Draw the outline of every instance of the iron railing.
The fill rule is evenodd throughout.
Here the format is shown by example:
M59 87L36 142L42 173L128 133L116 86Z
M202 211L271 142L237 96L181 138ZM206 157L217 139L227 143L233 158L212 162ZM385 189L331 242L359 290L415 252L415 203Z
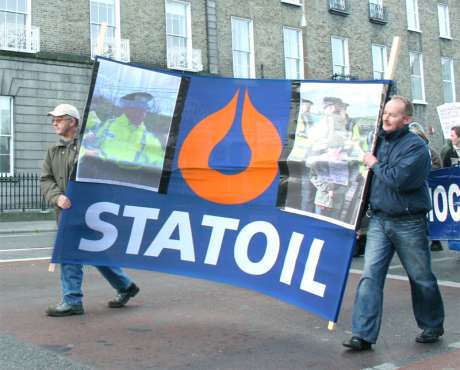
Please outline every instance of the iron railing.
M386 8L377 4L369 2L368 6L370 7L368 8L369 14L369 20L374 23L385 24L388 22L387 19L387 12Z
M8 23L6 23L2 26L0 26L0 50L8 50L21 52L34 53L38 53L40 50L40 29L37 27L29 27L25 26L19 27L8 27Z
M349 0L328 0L329 12L335 14L342 15L346 16L346 15L350 14L350 7L348 1Z
M0 174L0 212L7 210L20 210L24 211L29 210L42 210L44 211L52 207L44 198L40 190L40 176L37 174L30 174L24 173L22 174L17 174L14 176L8 176Z

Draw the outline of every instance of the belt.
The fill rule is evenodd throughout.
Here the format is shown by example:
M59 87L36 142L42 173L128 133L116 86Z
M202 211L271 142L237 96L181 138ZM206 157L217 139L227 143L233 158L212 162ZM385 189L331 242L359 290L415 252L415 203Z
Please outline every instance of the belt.
M366 213L367 216L370 217L374 215L381 218L411 218L426 217L427 213L428 212L424 212L408 213L408 212L396 214L389 214L383 211L377 210L368 210Z

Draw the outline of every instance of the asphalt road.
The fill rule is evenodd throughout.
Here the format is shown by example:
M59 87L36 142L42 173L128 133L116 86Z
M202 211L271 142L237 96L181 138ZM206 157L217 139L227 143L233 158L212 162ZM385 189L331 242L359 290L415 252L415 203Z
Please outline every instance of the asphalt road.
M446 308L446 334L440 342L433 345L416 344L414 339L418 332L412 313L409 285L397 258L393 261L386 285L384 315L380 338L372 351L357 354L346 351L340 343L350 336L351 316L354 294L363 258L355 258L345 294L341 314L335 331L327 331L327 322L302 310L258 293L217 283L152 272L129 270L130 274L141 288L141 292L125 309L108 309L106 303L115 293L93 268L88 268L85 277L85 315L66 318L48 318L44 314L47 305L56 302L59 296L59 274L47 272L49 257L54 233L35 234L2 235L0 241L0 369L124 369L194 369L198 370L229 369L297 370L358 369L392 370L397 369L460 369L460 252L446 250L433 253L433 266L439 280Z

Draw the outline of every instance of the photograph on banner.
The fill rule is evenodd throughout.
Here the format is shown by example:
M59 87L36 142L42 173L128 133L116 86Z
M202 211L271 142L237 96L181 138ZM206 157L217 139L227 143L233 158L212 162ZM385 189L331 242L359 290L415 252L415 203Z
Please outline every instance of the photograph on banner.
M100 59L85 122L82 127L82 137L76 176L77 181L117 184L158 191L163 173L166 149L171 130L174 112L182 78L168 74Z
M446 103L437 107L438 116L440 121L444 139L450 139L450 134L451 128L455 126L460 126L460 103Z
M355 228L361 203L367 172L362 160L364 154L372 148L373 135L377 123L382 100L383 83L312 83L306 82L300 84L299 105L297 120L294 129L291 125L289 137L294 137L284 159L286 163L286 173L281 172L283 188L279 190L284 194L284 204L281 205L284 210L326 220L350 228Z

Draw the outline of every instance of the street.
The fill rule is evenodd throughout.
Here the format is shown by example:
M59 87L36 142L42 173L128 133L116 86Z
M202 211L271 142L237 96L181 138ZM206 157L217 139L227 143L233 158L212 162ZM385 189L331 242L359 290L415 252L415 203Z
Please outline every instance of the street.
M439 281L446 309L445 334L440 342L432 345L417 344L414 340L419 331L412 314L409 283L397 258L392 262L385 290L384 314L380 338L372 351L357 353L346 351L340 343L350 336L351 313L355 291L363 261L362 257L354 258L339 320L335 331L328 331L326 321L293 306L251 291L211 282L152 272L128 270L142 291L124 309L110 309L105 305L115 293L93 268L86 269L84 288L86 315L63 318L49 318L44 315L45 308L59 299L59 270L53 273L48 272L48 261L54 236L54 232L24 233L0 235L0 277L2 294L0 300L0 369L185 369L281 369L285 370L370 369L390 370L395 369L460 369L460 253L447 250L433 253L433 267Z

